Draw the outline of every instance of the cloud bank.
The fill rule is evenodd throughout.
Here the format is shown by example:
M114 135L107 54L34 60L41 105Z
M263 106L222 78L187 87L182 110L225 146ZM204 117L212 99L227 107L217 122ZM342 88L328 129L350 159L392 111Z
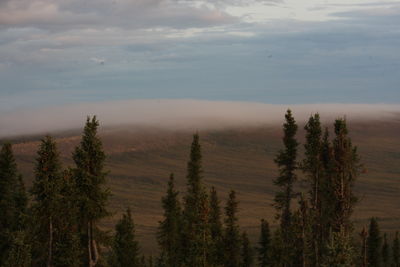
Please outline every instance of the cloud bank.
M215 101L160 99L158 100L133 100L92 103L86 103L48 108L5 113L0 115L0 137L35 134L41 134L73 129L82 127L87 115L97 115L102 127L112 127L124 125L145 126L174 130L191 130L220 129L228 127L242 127L265 126L283 123L284 114L288 107L292 110L296 119L300 123L305 122L310 115L319 112L323 120L331 120L335 118L344 116L351 121L358 120L379 120L383 119L390 120L397 118L400 113L400 105L370 104L315 104L293 105L279 105L247 102Z
M326 102L399 103L400 65L400 37L398 27L400 23L400 0L334 0L133 0L0 0L0 110L18 110L21 105L33 107L91 101L119 100L137 98L193 98L219 100L258 101L268 103L313 103Z

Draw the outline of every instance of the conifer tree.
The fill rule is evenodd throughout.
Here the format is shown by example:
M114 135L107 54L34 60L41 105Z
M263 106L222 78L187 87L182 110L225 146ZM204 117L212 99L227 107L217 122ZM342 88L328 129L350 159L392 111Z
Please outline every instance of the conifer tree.
M268 266L273 266L280 267L285 265L288 261L288 256L284 254L284 247L281 229L277 228L274 232L271 242L271 251L270 256L271 264Z
M319 266L322 243L322 227L323 223L322 218L322 212L323 184L321 187L323 176L322 145L322 132L319 114L315 114L309 118L309 122L305 125L306 135L306 144L304 145L305 151L305 158L302 163L301 168L306 175L309 188L310 218L312 240L311 245L311 259L310 266Z
M392 252L393 266L396 267L400 267L400 243L399 234L400 233L396 232L394 240L393 239Z
M335 196L333 184L333 170L334 164L333 149L329 139L329 132L327 127L325 129L322 140L321 149L321 158L323 166L322 176L320 180L320 186L321 190L320 199L321 203L320 216L321 223L320 228L320 232L319 255L321 260L322 254L326 254L326 247L330 240L330 234L332 230L332 226L335 216L334 212L336 207Z
M185 264L194 267L207 266L208 262L207 255L209 255L208 249L210 241L209 216L209 204L208 197L203 184L202 177L202 161L201 149L199 141L199 135L195 133L191 147L190 158L187 165L187 192L184 200L183 223L183 253Z
M224 241L224 252L225 258L223 266L228 267L236 267L240 266L241 258L240 260L241 240L240 231L238 223L237 213L238 207L238 203L236 199L236 193L232 190L229 195L225 209L225 218Z
M383 242L381 256L382 254L382 266L390 266L390 250L387 238L387 234L385 233L384 232L383 238Z
M15 160L12 149L11 143L7 143L2 146L0 153L0 214L1 212L0 221L0 266L4 261L8 254L14 239L13 234L16 231L21 230L23 227L20 220L26 207L26 200L21 199L22 194L23 195L21 186L22 180L20 180L17 170L17 166Z
M260 266L261 267L267 267L272 266L271 257L271 239L269 225L267 221L263 219L261 221L261 225L260 238L258 243L259 245L257 251L258 249L258 259Z
M321 266L325 267L340 266L347 267L354 266L354 249L352 245L349 237L341 233L332 232L330 236L331 240L328 244L326 253L322 259L322 264Z
M59 155L55 141L50 136L46 136L42 141L39 148L35 171L35 178L32 189L32 193L35 201L33 205L33 221L34 237L33 264L39 266L65 266L72 267L79 266L81 262L80 260L81 250L77 228L77 217L78 213L77 206L77 197L75 182L70 171L62 171Z
M114 267L134 267L139 266L140 261L139 256L139 250L138 243L135 237L135 228L130 209L128 208L116 225L115 228L116 232L113 240L111 256L110 261L110 265Z
M35 202L33 207L34 211L35 229L35 240L40 243L35 245L35 252L34 256L35 260L35 264L39 265L54 266L55 231L57 227L57 221L59 218L59 214L63 208L60 198L61 184L61 165L59 159L59 154L56 147L56 144L50 136L46 136L41 142L40 147L37 153L39 157L36 159L35 174L35 178L31 192L34 198Z
M12 240L10 244L10 249L6 252L4 263L0 266L5 267L31 267L31 245L27 239L27 235L25 231L20 230L13 233Z
M333 226L333 231L339 233L349 236L352 230L352 223L350 219L357 199L353 192L354 183L360 171L359 157L357 153L357 148L352 146L351 140L348 136L348 131L345 119L337 119L334 124L335 132L335 138L333 142L334 161L332 185L334 194L334 198L331 202L335 205Z
M254 254L253 249L251 245L250 241L246 232L243 232L242 234L242 238L241 257L241 267L249 267L253 266L254 258Z
M79 197L77 193L75 181L73 178L73 170L66 170L61 173L59 199L62 206L57 215L55 240L54 257L54 266L73 267L77 267L81 266L82 260L82 248L80 242L80 237L78 229L78 209L77 205Z
M369 230L368 234L367 243L367 254L368 266L375 267L379 267L381 262L381 242L382 242L381 238L378 224L377 219L373 217L370 220Z
M281 190L275 194L275 206L278 212L277 216L280 220L280 228L283 244L283 255L287 256L294 250L290 247L293 243L291 239L292 238L291 227L292 212L291 209L291 202L295 195L293 189L294 184L297 178L295 171L298 169L296 158L297 158L297 151L298 143L295 138L298 127L292 115L291 110L287 110L285 117L286 122L283 124L284 138L283 136L284 150L280 151L275 159L275 163L279 166L279 176L274 181L275 185L277 185ZM290 265L290 262L285 262L284 266Z
M290 262L292 266L303 266L303 267L312 265L312 263L310 255L313 255L312 250L310 244L312 244L312 233L311 229L312 225L312 221L310 219L310 210L306 201L302 193L299 200L299 207L297 211L293 213L292 220L291 230L293 243L293 247L291 253L287 256L291 257Z
M181 250L181 238L180 234L181 228L181 209L178 197L179 192L175 191L174 184L174 176L175 175L171 174L168 184L167 195L162 198L162 204L164 211L164 219L159 223L159 227L157 236L158 242L161 252L163 259L166 263L166 266L173 267L179 267L182 261Z
M217 192L213 186L210 193L210 221L209 219L210 231L211 243L209 261L212 266L218 266L222 265L223 261L224 254L223 247L223 234L221 216L220 203L218 199Z
M109 215L106 207L108 202L108 198L110 194L108 188L105 188L106 178L106 173L104 169L105 153L103 152L102 143L97 134L99 124L95 116L91 118L88 116L81 141L76 148L73 157L76 167L74 171L75 181L77 189L79 213L79 227L81 235L81 246L86 250L84 254L84 262L90 267L96 266L100 258L99 243L104 234L97 226L98 222L103 218Z
M295 138L296 133L298 128L290 110L288 110L285 116L286 121L283 126L284 134L283 141L285 149L280 151L275 160L275 161L279 168L279 177L273 182L282 189L275 195L275 205L279 213L280 223L283 232L290 228L291 210L291 201L294 197L293 189L293 185L296 180L295 170L297 169L297 164L296 160L298 143ZM284 239L288 236L283 235Z

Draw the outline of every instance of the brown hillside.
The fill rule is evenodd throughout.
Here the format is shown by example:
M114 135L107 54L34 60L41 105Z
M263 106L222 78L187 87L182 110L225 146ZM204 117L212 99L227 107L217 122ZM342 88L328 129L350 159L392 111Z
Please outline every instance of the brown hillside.
M137 231L143 250L147 253L156 252L155 230L162 213L160 200L164 193L169 173L174 172L181 192L185 190L185 170L191 142L191 133L182 131L178 132L155 129L121 129L104 129L101 135L108 155L107 168L110 172L108 180L113 195L110 204L110 209L116 215L104 221L104 227L111 229L125 207L130 206L133 210L134 218L137 225ZM204 173L205 182L217 188L220 197L224 201L229 189L237 190L240 203L240 223L251 235L254 241L257 237L259 221L263 217L273 222L274 210L271 205L275 190L272 181L276 175L276 167L273 162L273 158L281 147L281 127L268 127L270 128L232 129L200 132L203 153ZM384 231L393 231L400 228L400 138L400 121L375 122L350 123L349 127L353 141L357 145L365 167L365 172L359 179L356 185L357 193L361 200L354 215L357 225L364 224L369 217L374 216L381 218L381 225ZM32 179L32 172L38 141L18 142L14 147L20 169L29 185ZM75 146L80 140L79 136L57 138L64 165L71 165L71 154ZM299 134L299 140L303 142L303 134L302 130Z

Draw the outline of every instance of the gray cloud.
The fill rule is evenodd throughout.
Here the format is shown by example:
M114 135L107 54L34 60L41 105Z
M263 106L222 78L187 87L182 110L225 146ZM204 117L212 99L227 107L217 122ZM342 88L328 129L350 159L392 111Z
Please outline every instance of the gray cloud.
M187 130L220 129L228 127L243 127L281 124L287 107L293 110L297 122L303 122L313 113L319 112L324 120L331 120L345 115L350 121L357 120L373 120L384 119L391 120L397 118L400 111L400 105L366 104L319 104L297 105L278 105L244 102L212 101L186 100L161 99L157 100L136 100L94 103L86 103L57 107L7 113L0 116L0 137L43 133L80 128L87 115L97 115L103 126L112 126L129 125L157 127L176 130Z

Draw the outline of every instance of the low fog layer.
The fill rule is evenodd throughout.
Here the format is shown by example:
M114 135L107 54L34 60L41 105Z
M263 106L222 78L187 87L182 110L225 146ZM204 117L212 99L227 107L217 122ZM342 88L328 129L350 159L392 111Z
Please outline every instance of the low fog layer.
M335 118L345 116L349 121L360 120L366 120L395 119L400 112L400 105L370 104L318 104L296 105L279 105L245 102L188 100L129 100L122 101L95 103L86 103L42 109L28 110L0 114L0 137L48 133L82 127L87 115L97 115L102 126L136 125L156 127L175 130L194 130L219 129L229 127L257 126L279 124L283 122L285 112L289 107L299 123L305 122L310 115L317 112L321 114L322 120L331 120Z

